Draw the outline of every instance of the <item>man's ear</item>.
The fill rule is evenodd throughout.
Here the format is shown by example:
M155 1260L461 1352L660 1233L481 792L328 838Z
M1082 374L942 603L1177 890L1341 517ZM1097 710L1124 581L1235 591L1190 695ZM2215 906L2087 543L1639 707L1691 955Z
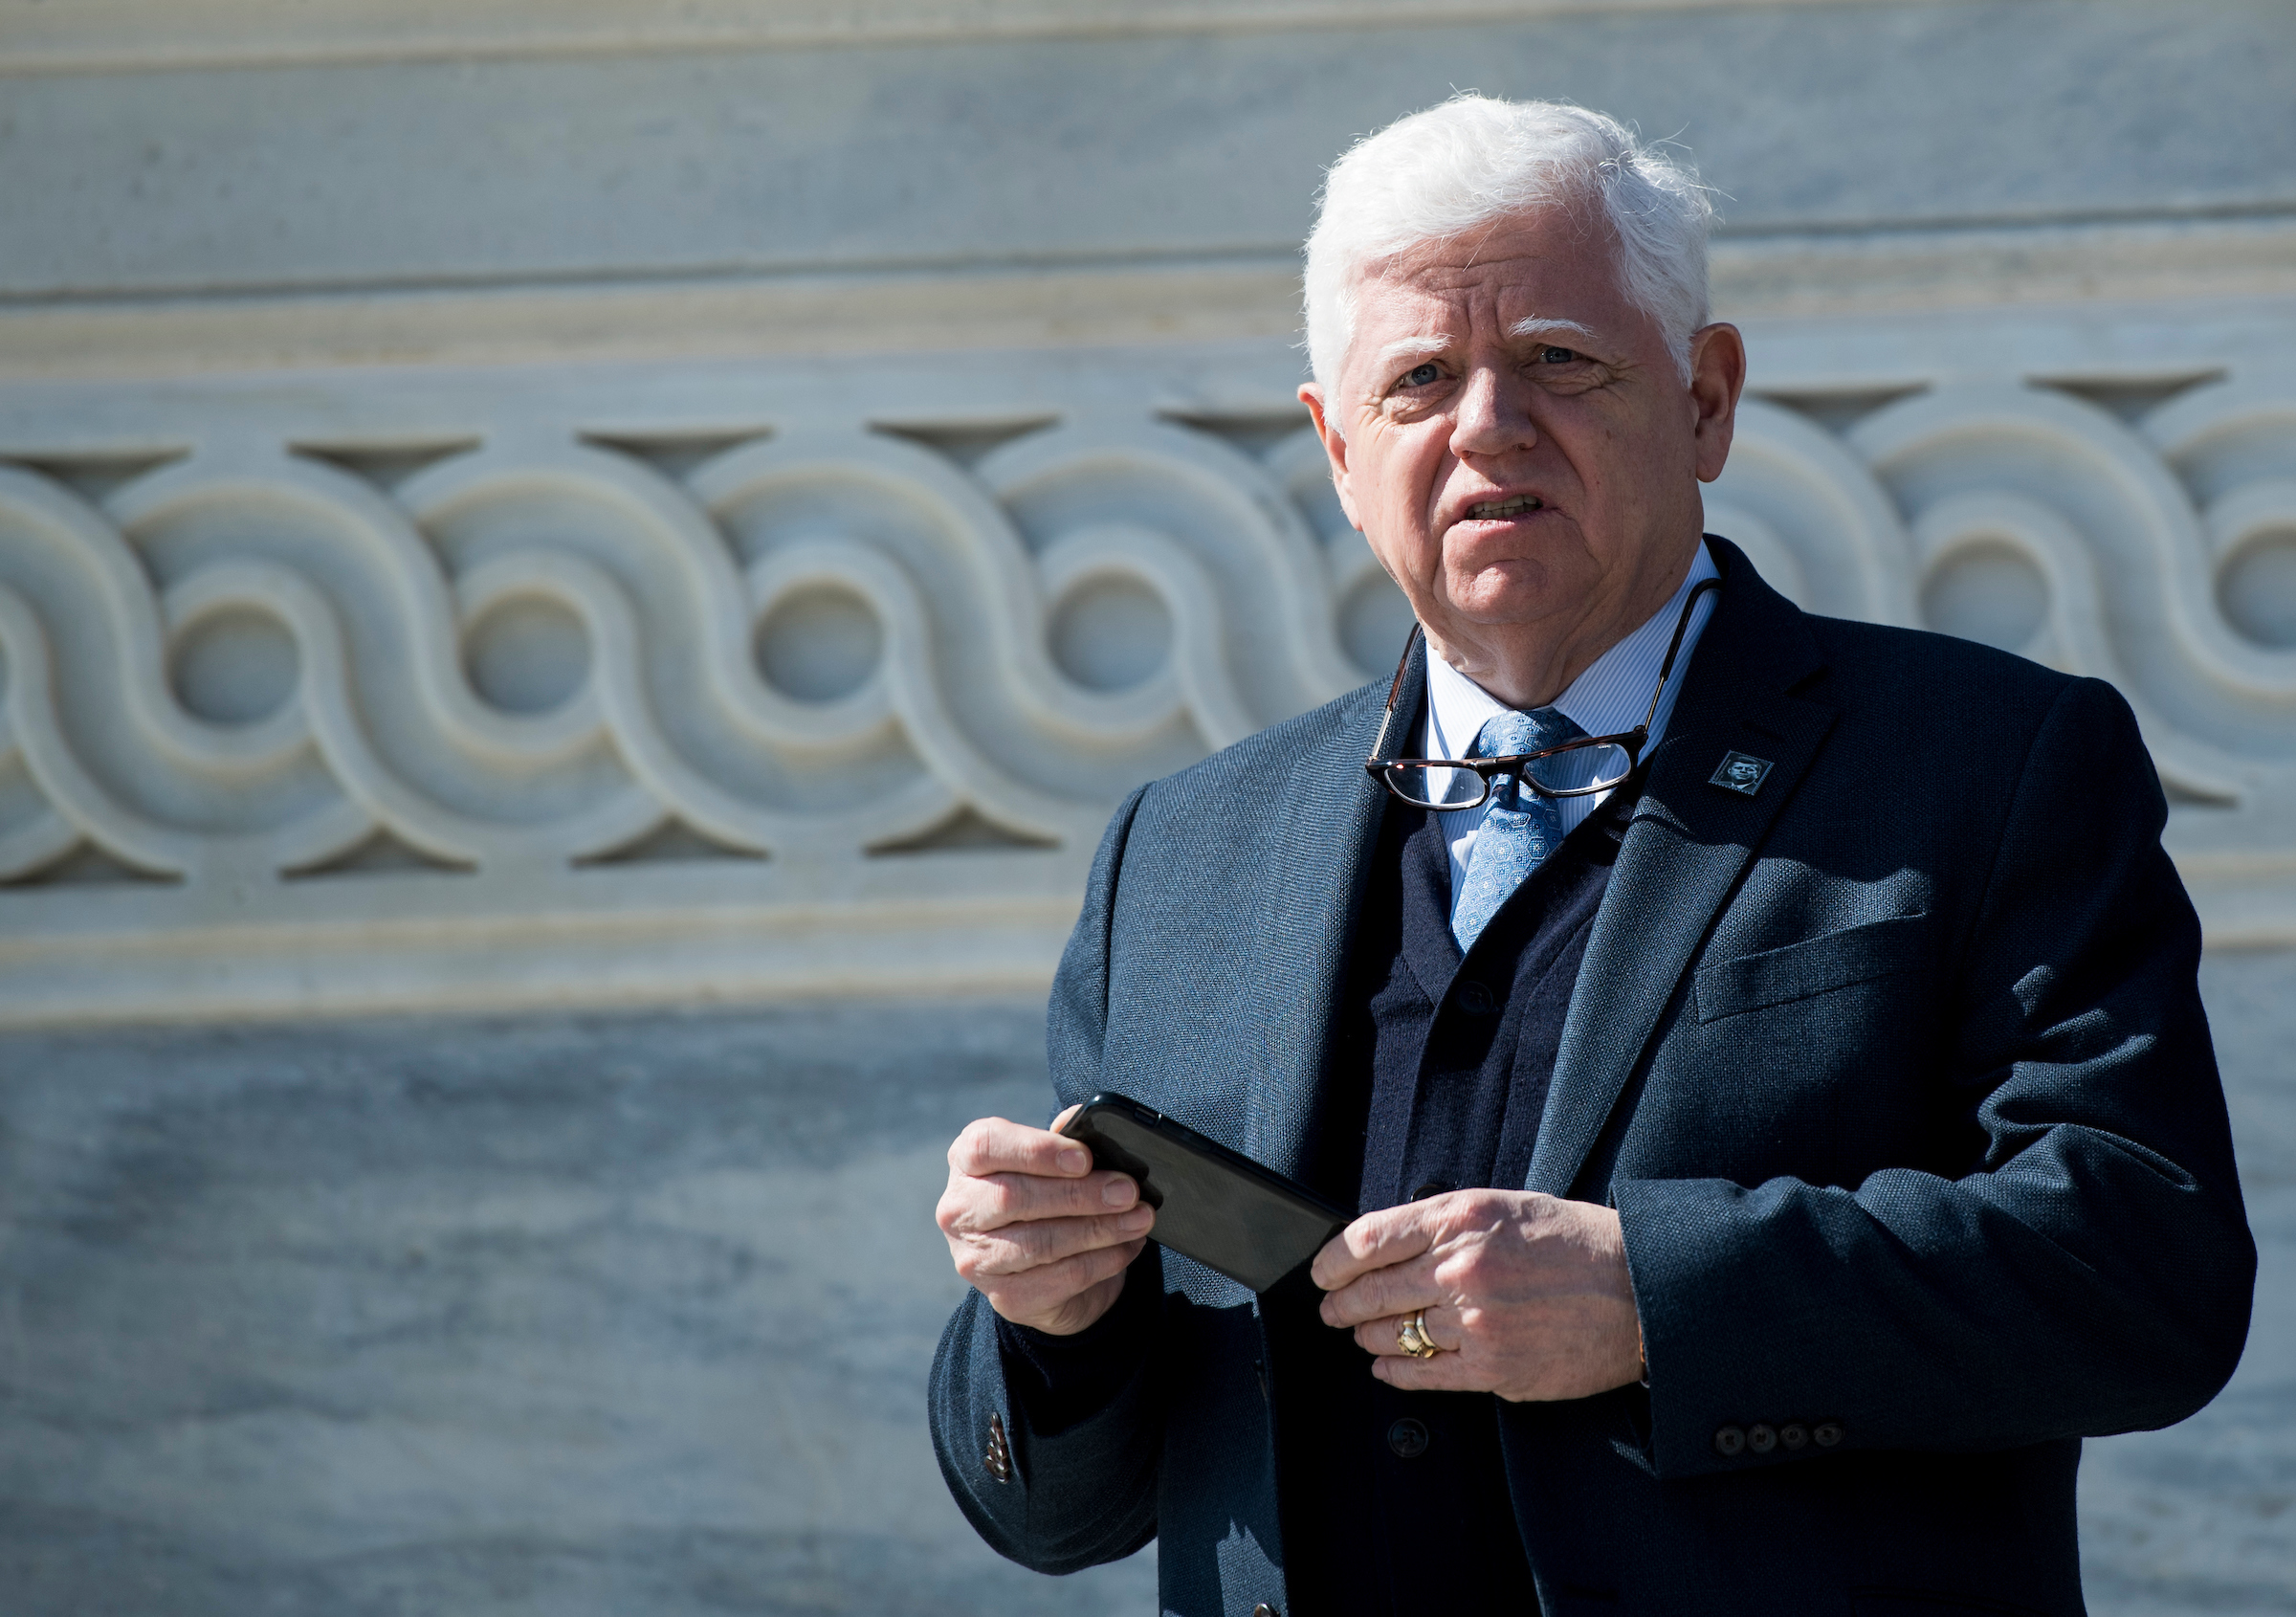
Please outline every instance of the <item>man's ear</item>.
M1314 427L1326 452L1332 470L1335 490L1345 515L1353 526L1361 531L1363 525L1352 499L1348 464L1348 445L1344 435L1327 419L1325 396L1318 385L1307 382L1298 388L1297 396L1310 410Z
M1742 337L1735 326L1719 322L1700 328L1690 339L1691 374L1689 390L1693 409L1696 475L1701 482L1713 482L1723 471L1734 435L1734 412L1745 383L1747 364Z

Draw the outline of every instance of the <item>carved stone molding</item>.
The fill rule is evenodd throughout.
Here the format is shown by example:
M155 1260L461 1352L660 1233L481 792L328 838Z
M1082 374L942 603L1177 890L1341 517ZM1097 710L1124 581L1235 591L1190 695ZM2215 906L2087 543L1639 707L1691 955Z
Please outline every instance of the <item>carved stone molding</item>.
M0 1021L805 992L956 989L1041 984L1058 954L1098 829L1123 790L1384 673L1407 623L1400 599L1336 510L1314 440L1282 414L1170 419L1092 390L999 422L862 419L789 409L699 433L637 403L583 415L451 389L434 431L347 442L326 433L373 384L347 377L223 431L203 411L173 446L89 406L67 449L15 445L0 492ZM1782 590L1814 611L1959 631L2118 685L2135 706L2175 807L2170 838L2216 941L2296 941L2296 388L2235 378L2132 403L2012 381L1952 381L1851 410L1753 400L1709 515ZM139 393L134 416L165 419L168 403Z

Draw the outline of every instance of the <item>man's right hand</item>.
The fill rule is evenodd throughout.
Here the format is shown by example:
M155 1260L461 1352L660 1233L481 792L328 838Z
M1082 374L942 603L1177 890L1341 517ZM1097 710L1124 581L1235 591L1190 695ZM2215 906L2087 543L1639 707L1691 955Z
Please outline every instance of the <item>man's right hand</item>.
M956 1269L1006 1319L1054 1335L1074 1335L1102 1317L1121 1294L1126 1270L1144 1246L1155 1213L1138 1201L1137 1184L1125 1173L1092 1169L1090 1151L1077 1141L998 1118L969 1123L948 1150L951 1175L937 1210L937 1221L949 1244ZM1077 1109L1071 1107L1054 1123L1064 1122Z

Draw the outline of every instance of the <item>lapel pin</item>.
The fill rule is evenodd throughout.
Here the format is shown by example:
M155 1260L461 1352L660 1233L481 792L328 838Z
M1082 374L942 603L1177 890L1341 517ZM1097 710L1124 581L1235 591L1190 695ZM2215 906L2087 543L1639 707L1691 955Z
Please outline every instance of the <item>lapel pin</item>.
M1734 751L1726 752L1720 764L1710 780L1710 784L1749 797L1755 796L1768 774L1775 766L1773 762Z

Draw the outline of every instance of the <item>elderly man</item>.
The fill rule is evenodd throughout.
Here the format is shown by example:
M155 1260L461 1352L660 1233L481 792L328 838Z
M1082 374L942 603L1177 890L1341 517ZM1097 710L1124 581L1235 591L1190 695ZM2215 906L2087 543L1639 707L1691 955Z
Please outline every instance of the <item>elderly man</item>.
M1128 798L1108 831L1050 1003L1050 1073L1063 1101L1121 1090L1361 1211L1309 1269L1261 1297L1159 1246L1133 1185L1057 1134L988 1119L959 1138L938 1218L971 1293L943 1338L931 1396L938 1451L954 1496L992 1546L1043 1571L1071 1570L1159 1542L1165 1608L1178 1613L1699 1612L1884 1614L2081 1611L2073 1493L2081 1437L2179 1420L2221 1386L2243 1343L2254 1263L2196 977L2197 923L2158 840L2166 807L2129 710L2112 690L1965 642L1804 615L1703 524L1699 485L1722 472L1746 362L1736 330L1706 321L1704 196L1687 175L1599 114L1468 97L1395 124L1334 167L1306 265L1313 412L1343 505L1409 600L1420 625L1397 675Z

